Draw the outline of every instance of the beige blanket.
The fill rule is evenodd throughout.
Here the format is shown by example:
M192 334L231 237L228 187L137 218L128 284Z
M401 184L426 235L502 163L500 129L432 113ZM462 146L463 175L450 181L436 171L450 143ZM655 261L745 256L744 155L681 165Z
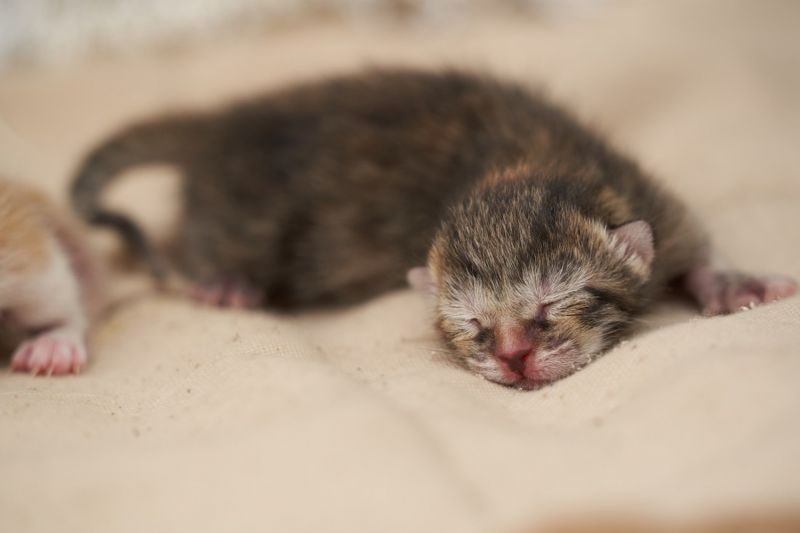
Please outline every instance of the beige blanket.
M445 362L422 299L406 290L342 311L291 316L206 309L149 291L141 276L116 275L110 287L121 298L115 312L93 330L93 362L81 376L52 379L0 374L0 532L85 532L167 531L460 532L507 531L574 514L618 511L684 519L739 510L800 509L800 302L798 298L733 316L705 320L680 301L665 303L645 318L640 332L576 375L534 393L502 389ZM701 216L728 262L744 269L800 276L800 39L796 38L800 6L790 2L704 2L611 3L608 9L582 19L544 24L535 21L491 20L434 31L427 27L376 29L318 26L255 39L216 43L190 51L116 61L101 58L75 69L15 71L0 78L0 171L61 195L77 159L92 144L129 119L178 107L201 107L304 79L376 63L474 66L545 88L671 185ZM163 171L151 170L122 185L113 196L155 231L168 225L173 189Z

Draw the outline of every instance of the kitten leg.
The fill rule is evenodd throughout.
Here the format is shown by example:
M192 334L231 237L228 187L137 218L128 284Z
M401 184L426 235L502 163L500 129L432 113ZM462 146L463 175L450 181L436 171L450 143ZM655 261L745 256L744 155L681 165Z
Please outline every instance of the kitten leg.
M237 273L242 261L225 259L224 255L220 256L210 243L227 242L236 238L208 233L207 222L202 219L192 218L190 212L181 234L177 237L169 254L172 258L177 270L181 273L181 292L200 304L223 308L246 309L255 309L261 307L264 292Z
M34 374L65 374L79 371L86 365L88 358L86 342L88 319L85 312L79 283L66 255L60 247L54 244L54 250L50 261L42 271L34 273L28 272L7 287L14 289L8 295L7 312L14 323L29 331L35 332L33 337L20 345L12 357L11 370L30 372Z
M758 276L732 271L717 271L706 265L701 265L691 270L684 278L684 287L699 305L704 315L711 316L731 313L774 301L794 295L797 289L797 285L795 281L789 278L780 276Z
M258 308L262 305L263 295L260 290L243 281L225 281L212 283L192 285L189 291L190 296L196 301L203 304L217 307L239 309L253 309Z

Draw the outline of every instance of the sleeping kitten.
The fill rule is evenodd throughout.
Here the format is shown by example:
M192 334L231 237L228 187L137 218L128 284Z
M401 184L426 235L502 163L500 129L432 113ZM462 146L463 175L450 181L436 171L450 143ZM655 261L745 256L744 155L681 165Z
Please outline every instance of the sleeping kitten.
M173 268L194 281L196 298L218 305L290 309L355 302L402 285L407 270L410 282L436 296L436 325L460 362L492 381L527 389L566 376L615 343L668 282L681 282L708 315L723 313L794 294L795 284L788 279L719 273L710 266L707 238L680 202L563 111L517 85L457 71L375 70L298 86L210 113L188 113L145 121L116 134L87 156L72 186L74 206L88 221L117 228L160 275ZM172 163L184 173L184 217L170 253L157 252L130 219L99 207L99 192L126 167L148 163Z
M77 223L50 203L42 194L21 185L0 178L0 321L8 330L21 333L26 339L16 348L11 361L11 370L42 374L56 374L77 373L86 365L88 357L86 334L90 319L99 307L99 269L84 239L82 230Z

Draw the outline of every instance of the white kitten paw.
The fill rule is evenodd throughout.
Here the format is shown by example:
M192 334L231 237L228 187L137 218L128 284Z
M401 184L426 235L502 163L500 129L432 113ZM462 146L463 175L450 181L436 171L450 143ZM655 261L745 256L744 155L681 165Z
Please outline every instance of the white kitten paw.
M87 364L88 358L85 342L74 335L57 332L46 332L21 344L12 357L11 366L12 371L29 372L34 375L60 375L79 372Z

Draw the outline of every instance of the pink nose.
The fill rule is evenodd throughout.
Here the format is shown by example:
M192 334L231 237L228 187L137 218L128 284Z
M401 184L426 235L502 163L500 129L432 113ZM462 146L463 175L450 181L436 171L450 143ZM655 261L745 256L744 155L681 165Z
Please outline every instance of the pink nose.
M502 364L510 371L521 376L525 373L526 362L532 353L532 346L529 345L512 351L504 351L496 353L495 356L499 361Z
M495 333L496 337L496 342L494 352L494 356L497 361L505 372L509 374L509 378L525 376L526 362L531 355L535 353L535 347L534 342L524 328L515 324L513 325L502 325L496 329Z

